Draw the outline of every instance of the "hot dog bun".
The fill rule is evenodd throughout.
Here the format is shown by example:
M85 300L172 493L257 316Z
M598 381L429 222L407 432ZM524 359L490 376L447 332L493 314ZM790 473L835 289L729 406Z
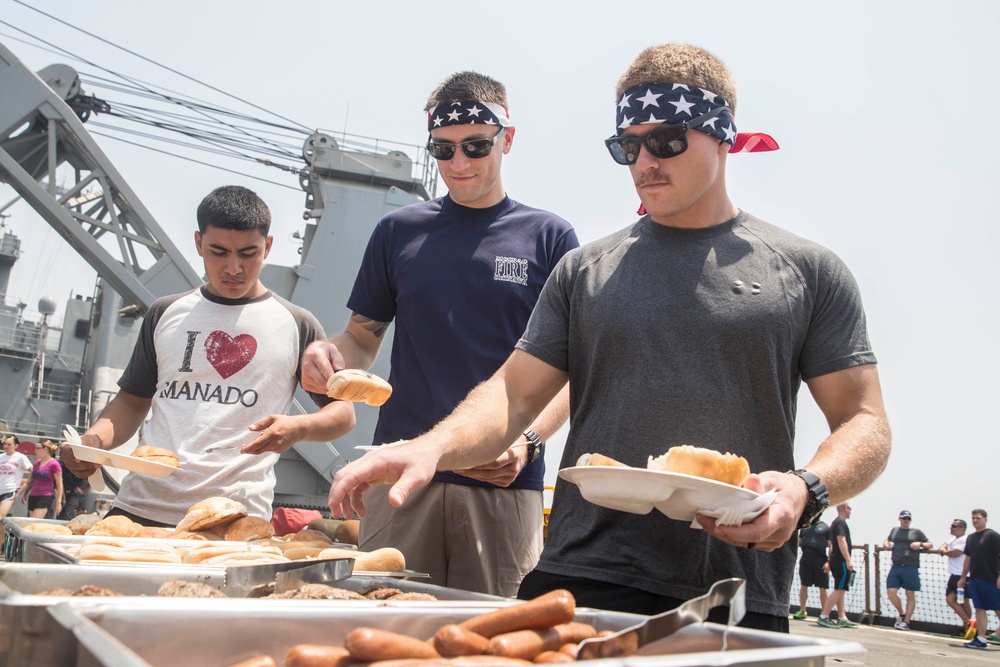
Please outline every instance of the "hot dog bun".
M264 540L271 538L274 534L274 530L272 524L268 521L262 518L253 516L247 516L238 518L227 525L222 535L226 541L241 541Z
M111 515L99 521L86 531L84 535L93 536L126 537L135 537L143 526L122 515Z
M97 560L143 562L174 563L180 563L181 559L178 553L172 546L166 545L160 546L151 544L119 545L93 540L87 540L80 548L76 556L80 560Z
M33 523L25 526L24 530L38 534L67 535L72 535L74 534L71 529L63 525L57 524Z
M132 457L177 468L180 467L179 459L175 453L165 449L148 445L143 445L136 448L131 455Z
M385 403L392 393L392 387L385 380L365 371L358 369L345 369L332 374L327 382L327 395L340 400L354 402L362 402L374 406L380 406Z
M347 549L333 548L324 549L315 556L321 560L330 559L351 558L355 559L354 572L400 572L406 569L405 557L398 549L386 547L369 552L357 551Z
M240 517L249 515L247 509L241 502L221 497L210 497L191 506L186 514L176 526L176 531L190 531L206 529L228 523Z
M649 457L647 469L693 475L741 487L751 472L746 458L729 453L724 454L717 451L688 445L671 447L665 454L657 457Z
M577 462L576 466L608 466L629 467L623 463L611 458L598 453L588 453L580 456Z

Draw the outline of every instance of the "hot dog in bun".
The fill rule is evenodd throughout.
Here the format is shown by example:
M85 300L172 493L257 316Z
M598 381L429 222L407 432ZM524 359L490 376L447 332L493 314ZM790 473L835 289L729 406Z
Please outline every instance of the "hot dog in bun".
M741 487L751 472L746 458L729 453L722 453L714 450L686 445L671 447L664 455L649 458L647 469L686 474L710 479Z
M340 400L354 402L361 402L374 406L380 406L386 402L392 393L392 388L390 384L381 378L360 369L345 369L332 374L327 382L327 395Z

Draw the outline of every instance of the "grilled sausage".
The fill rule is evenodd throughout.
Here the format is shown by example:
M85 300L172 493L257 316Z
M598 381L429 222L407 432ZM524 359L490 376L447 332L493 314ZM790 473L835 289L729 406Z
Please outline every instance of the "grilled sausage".
M594 637L598 634L592 625L572 622L558 625L541 630L535 629L522 630L495 636L489 640L486 652L490 654L532 660L541 653L545 651L556 651L565 644L570 643L576 644L586 639Z
M572 621L575 615L575 599L568 590L558 589L520 604L500 609L465 620L459 624L463 629L471 631L488 638L513 631L536 628L546 628Z
M357 661L380 661L413 658L440 658L439 653L426 642L409 636L379 629L362 627L352 630L345 638L344 646Z
M434 635L433 644L436 650L444 657L463 656L483 654L490 640L474 632L465 629L456 624L449 624L441 627Z
M341 647L301 644L292 647L285 656L285 667L343 667L356 661L347 650Z

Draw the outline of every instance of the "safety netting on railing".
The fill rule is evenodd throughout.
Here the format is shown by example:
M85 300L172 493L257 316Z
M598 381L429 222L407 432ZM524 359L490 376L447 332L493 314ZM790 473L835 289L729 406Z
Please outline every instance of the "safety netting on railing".
M868 545L855 545L852 550L852 559L857 573L854 585L845 595L846 614L856 617L881 617L895 620L900 616L889 598L886 587L886 578L891 567L891 551L878 546L873 548ZM915 593L916 606L910 622L929 623L954 627L956 632L961 625L961 619L946 603L946 588L948 580L948 559L934 552L921 552L920 559L921 590ZM789 600L792 611L799 609L800 584L797 561ZM807 609L816 610L821 607L819 589L810 587L807 596ZM989 632L997 632L998 623L996 615L992 611L987 614ZM900 601L905 612L907 599L905 590L898 590Z

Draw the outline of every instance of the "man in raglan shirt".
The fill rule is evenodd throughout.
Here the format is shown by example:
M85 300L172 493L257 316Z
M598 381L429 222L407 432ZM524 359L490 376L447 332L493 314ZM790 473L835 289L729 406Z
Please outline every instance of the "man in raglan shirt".
M299 441L328 441L349 432L355 424L354 405L314 394L312 398L321 408L312 414L287 415L300 379L300 359L307 345L325 335L314 315L269 291L258 278L272 245L270 208L253 192L240 186L222 186L206 196L197 209L196 249L203 259L207 282L196 290L157 299L146 314L130 361L119 382L120 390L81 438L83 445L109 450L126 442L136 432L152 406L152 414L143 431L143 443L170 450L178 455L181 468L164 478L135 474L126 475L108 516L124 515L146 526L174 526L190 506L209 497L221 496L243 502L252 515L270 519L275 479L273 468L280 454ZM77 459L64 443L61 460L77 475L86 479L100 467Z

